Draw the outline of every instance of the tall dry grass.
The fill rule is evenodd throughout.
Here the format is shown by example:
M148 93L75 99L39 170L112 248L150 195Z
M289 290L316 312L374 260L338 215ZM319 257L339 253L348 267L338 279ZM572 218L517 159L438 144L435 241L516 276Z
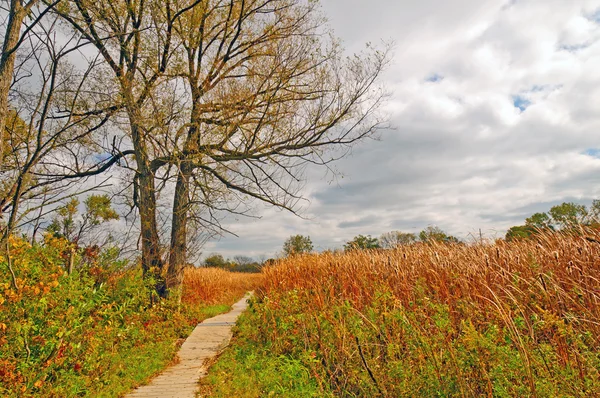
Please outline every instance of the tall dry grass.
M236 273L217 268L186 268L184 275L182 302L189 304L205 303L208 304L225 303L232 304L247 292L255 290L263 284L263 274L240 273Z
M256 333L252 338L261 340L275 353L307 358L306 365L314 377L337 394L345 396L556 396L600 396L600 235L587 230L587 237L547 234L532 240L509 243L502 241L490 245L417 244L390 251L370 251L302 256L284 260L264 270L265 283L259 294L255 317Z

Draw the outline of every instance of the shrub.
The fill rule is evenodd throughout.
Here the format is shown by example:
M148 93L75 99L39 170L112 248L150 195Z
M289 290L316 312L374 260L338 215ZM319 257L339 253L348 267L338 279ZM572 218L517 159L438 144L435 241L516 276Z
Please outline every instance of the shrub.
M225 271L212 279L202 276L189 277L184 289L189 296L184 297L183 305L179 305L176 297L150 306L149 296L153 290L153 282L142 278L141 271L116 260L116 251L109 249L101 250L85 262L79 253L78 261L83 267L77 267L71 275L65 273L72 248L68 241L48 235L44 245L31 245L24 240L13 237L9 240L10 258L0 257L0 396L12 397L31 396L120 396L133 387L146 381L172 361L178 348L176 343L182 341L199 321L227 310L230 303L242 296L245 285ZM208 283L215 282L221 290L209 293L205 290L195 296L194 288L201 288L200 279ZM219 304L210 308L207 304Z

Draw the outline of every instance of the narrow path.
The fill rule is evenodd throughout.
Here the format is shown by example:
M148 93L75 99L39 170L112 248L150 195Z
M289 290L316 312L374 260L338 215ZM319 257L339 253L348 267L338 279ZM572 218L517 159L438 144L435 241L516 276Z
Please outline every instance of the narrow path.
M197 326L181 347L178 353L180 360L178 364L171 366L145 386L139 387L125 397L127 398L194 398L198 387L198 380L206 374L205 363L219 353L230 341L232 334L231 329L239 316L247 308L247 300L251 294L247 294L244 298L234 304L231 311L205 320Z

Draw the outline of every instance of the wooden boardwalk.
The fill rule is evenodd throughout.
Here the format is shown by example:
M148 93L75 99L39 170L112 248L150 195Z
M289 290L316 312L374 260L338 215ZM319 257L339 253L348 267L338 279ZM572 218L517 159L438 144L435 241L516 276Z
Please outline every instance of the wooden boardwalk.
M248 294L235 304L230 312L207 319L198 325L182 345L178 354L180 362L168 368L147 385L139 387L125 397L129 398L194 398L198 389L198 380L206 374L206 362L218 354L230 341L232 334L231 329L239 316L247 308L247 299L251 296Z

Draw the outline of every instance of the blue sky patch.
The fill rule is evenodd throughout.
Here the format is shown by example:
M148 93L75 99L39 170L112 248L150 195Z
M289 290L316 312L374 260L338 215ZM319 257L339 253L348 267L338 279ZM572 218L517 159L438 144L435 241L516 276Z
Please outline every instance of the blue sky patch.
M535 85L529 90L523 92L528 92L535 93L546 92L550 92L555 91L560 89L564 86L560 84L557 85L546 84L542 85Z
M526 110L532 103L527 99L522 96L518 95L513 95L513 103L514 107L518 109L522 112Z
M104 153L94 154L93 156L94 160L99 163L104 162L112 158L112 156L111 154L107 152L102 152Z
M583 50L589 47L591 45L588 43L580 43L582 44L568 45L561 45L557 48L562 51L566 51L571 53L575 53L579 51Z
M596 158L600 158L600 149L596 148L592 148L585 150L583 153L586 155Z
M600 24L600 8L588 15L588 19L596 23Z
M443 80L444 78L444 77L436 73L432 75L431 75L426 78L426 81L429 82L435 83Z

